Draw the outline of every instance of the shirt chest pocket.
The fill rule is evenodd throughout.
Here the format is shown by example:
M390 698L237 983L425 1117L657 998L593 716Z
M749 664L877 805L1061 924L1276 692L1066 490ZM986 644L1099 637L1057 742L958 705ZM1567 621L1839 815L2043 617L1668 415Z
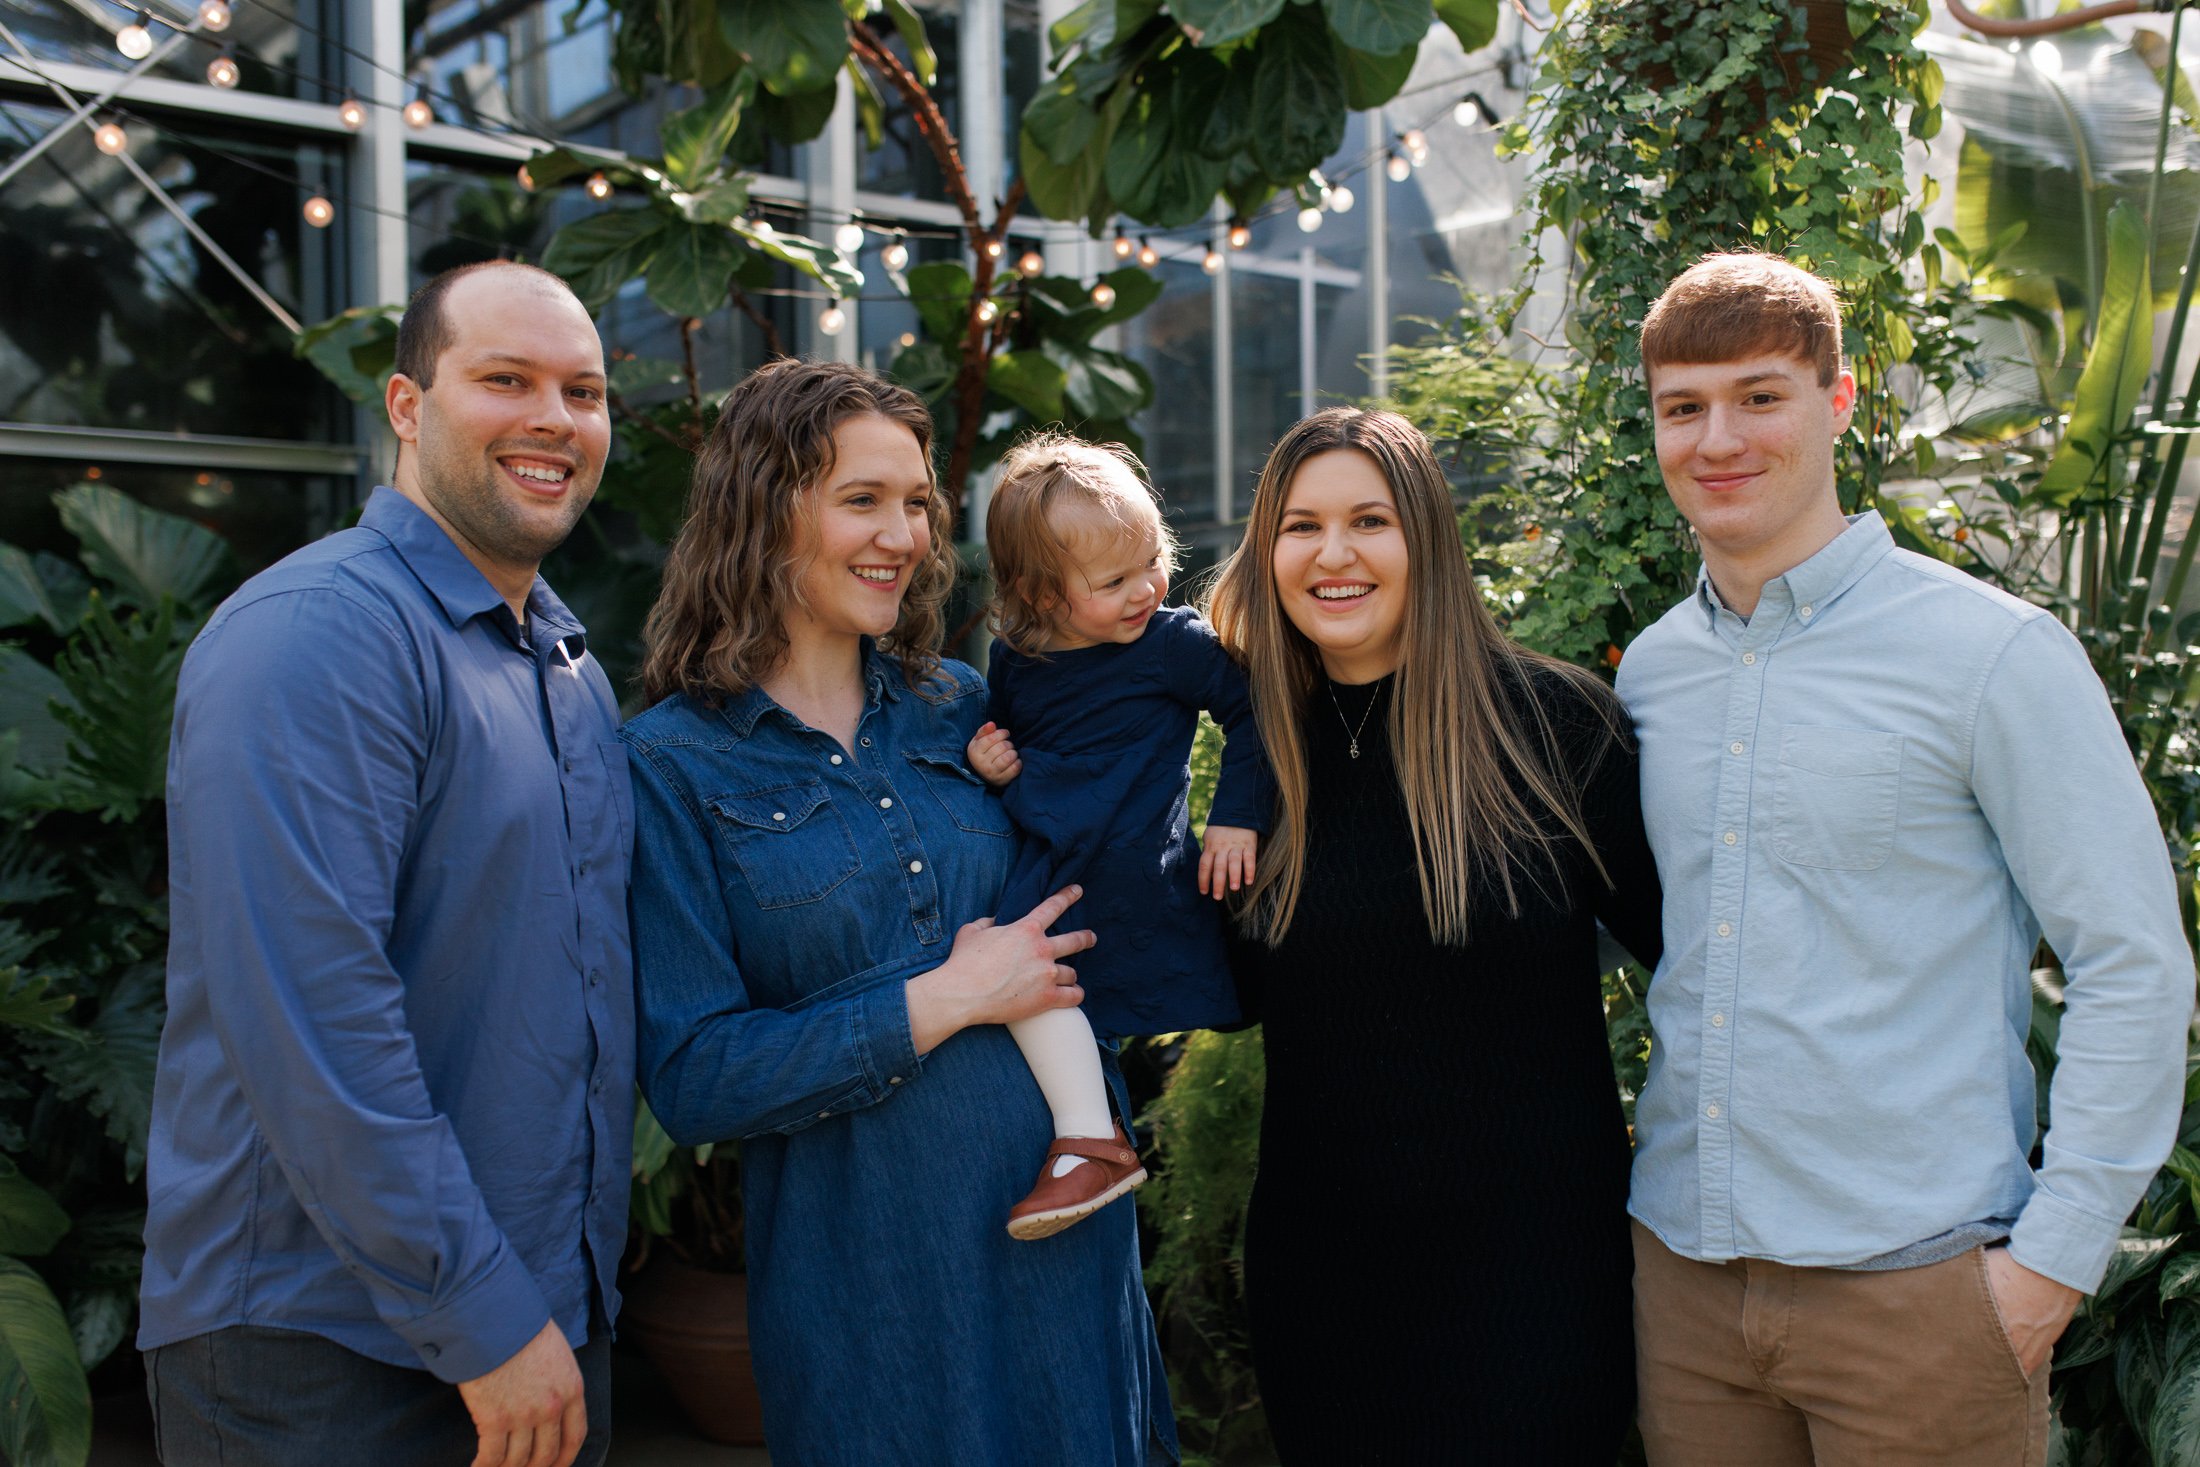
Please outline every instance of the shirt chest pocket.
M1891 853L1897 828L1903 747L1902 735L1881 731L1792 724L1782 732L1773 806L1771 843L1776 854L1790 864L1823 869L1870 870L1883 865Z
M926 788L956 826L965 831L1006 837L1013 834L1013 825L998 795L965 764L961 750L911 750L905 756L919 774Z
M820 900L858 871L856 848L845 821L818 781L806 781L749 792L716 795L705 801L713 814L718 843L731 857L757 906L779 908Z

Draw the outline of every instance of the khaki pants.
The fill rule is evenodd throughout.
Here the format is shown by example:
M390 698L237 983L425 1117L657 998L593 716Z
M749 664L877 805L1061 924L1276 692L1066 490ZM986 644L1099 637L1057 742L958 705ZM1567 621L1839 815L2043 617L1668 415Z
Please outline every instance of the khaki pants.
M1846 1467L1850 1464L2039 1467L2047 1459L2048 1369L2026 1380L1989 1291L1982 1249L1924 1267L1876 1272L1800 1267L1756 1260L1711 1264L1682 1258L1635 1222L1635 1297L1640 1423L1652 1467Z

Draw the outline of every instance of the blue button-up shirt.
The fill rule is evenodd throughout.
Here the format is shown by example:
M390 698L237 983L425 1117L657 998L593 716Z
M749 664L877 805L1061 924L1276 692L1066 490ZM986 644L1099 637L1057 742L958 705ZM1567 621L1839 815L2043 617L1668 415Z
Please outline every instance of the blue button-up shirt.
M1747 621L1720 604L1708 580L1629 647L1618 681L1639 733L1645 819L1665 888L1664 955L1648 995L1655 1045L1638 1111L1631 1211L1677 1252L1706 1261L1748 1257L1832 1267L1865 1262L1975 1223L2004 1221L2018 1262L2082 1291L2098 1286L2124 1220L2170 1148L2182 1099L2184 1037L2195 985L2163 839L2119 728L2077 640L2051 616L1943 564L1894 548L1884 523L1869 513L1808 561L1768 583ZM2033 1170L2035 1083L2025 1053L2033 953L2043 933L2064 964L2068 987L2043 1165Z
M169 765L171 916L167 1018L155 1084L140 1347L157 1346L237 1323L310 1331L378 1360L461 1382L496 1368L552 1320L575 1345L588 1338L592 1298L612 1314L629 1181L634 1030L625 899L633 809L614 696L576 621L539 578L530 590L526 636L498 593L422 509L382 488L354 527L301 550L250 581L215 613L182 667Z

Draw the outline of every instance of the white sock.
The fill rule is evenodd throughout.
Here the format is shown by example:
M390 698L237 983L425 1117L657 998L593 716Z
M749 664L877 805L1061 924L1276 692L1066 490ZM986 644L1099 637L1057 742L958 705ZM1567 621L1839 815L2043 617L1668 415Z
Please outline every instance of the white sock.
M1097 1048L1089 1022L1077 1008L1053 1009L1007 1026L1023 1054L1052 1113L1055 1137L1111 1137L1115 1125ZM1083 1157L1063 1156L1055 1158L1051 1174L1060 1177L1085 1161Z

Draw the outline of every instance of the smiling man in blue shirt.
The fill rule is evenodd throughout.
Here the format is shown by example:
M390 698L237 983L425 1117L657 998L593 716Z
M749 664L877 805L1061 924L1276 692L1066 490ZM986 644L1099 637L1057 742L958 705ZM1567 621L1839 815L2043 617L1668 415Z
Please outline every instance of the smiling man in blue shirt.
M1665 888L1665 952L1648 994L1656 1045L1639 1107L1633 1181L1640 1419L1656 1467L1857 1463L2040 1463L2046 1458L2048 1356L2081 1297L2099 1285L2125 1219L2170 1148L2179 1113L2194 980L2163 840L2115 718L2077 640L2048 613L1894 544L1875 512L1844 518L1836 496L1835 448L1856 400L1831 288L1775 256L1712 255L1675 280L1644 321L1642 340L1660 469L1704 556L1696 591L1627 649L1618 687L1637 723L1646 824ZM2051 1115L2036 1163L2029 971L2044 936L2068 983Z
M608 1345L628 1186L634 1034L625 893L632 815L615 698L576 621L536 572L593 497L610 443L601 348L590 316L554 275L495 263L452 272L427 284L405 312L386 408L401 445L392 488L376 489L359 522L258 574L218 610L188 652L178 690L168 781L172 901L169 1004L154 1094L141 1332L162 1457L168 1467L380 1467L400 1463L541 1467L600 1462L609 1442Z

